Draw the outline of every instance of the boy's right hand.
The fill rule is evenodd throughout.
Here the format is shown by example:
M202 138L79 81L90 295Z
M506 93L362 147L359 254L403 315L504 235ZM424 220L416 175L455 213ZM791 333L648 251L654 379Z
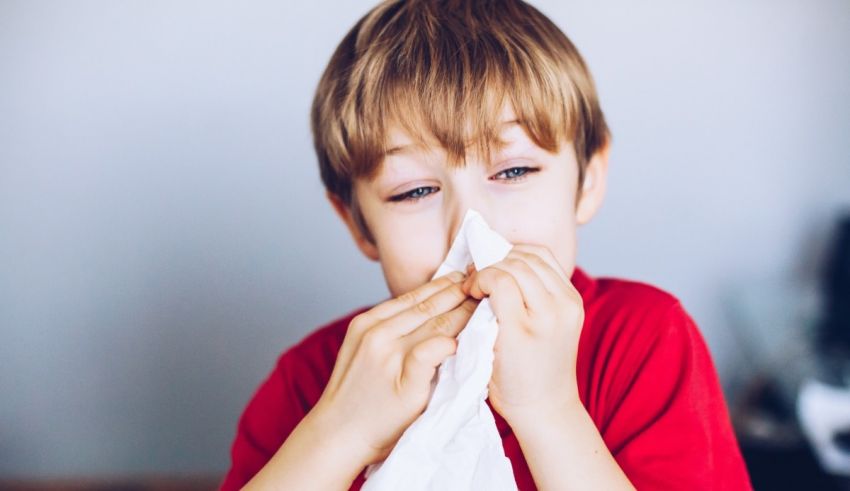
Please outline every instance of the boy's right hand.
M412 291L378 305L352 319L338 354L329 382L310 415L322 428L321 434L343 437L350 450L356 452L364 465L384 460L407 427L424 411L430 395L431 381L439 365L449 356L455 353L457 345L456 337L469 320L479 301L465 295L460 287L465 275L455 272L436 279Z

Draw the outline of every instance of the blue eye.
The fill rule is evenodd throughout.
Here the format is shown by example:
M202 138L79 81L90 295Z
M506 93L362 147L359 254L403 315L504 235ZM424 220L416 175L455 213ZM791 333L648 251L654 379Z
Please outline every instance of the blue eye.
M536 172L540 170L537 168L533 168L525 166L521 167L513 167L500 172L495 175L492 179L499 180L503 180L516 181L521 180L521 178L527 177L527 173ZM495 177L501 175L505 175L505 179L498 179Z
M433 190L439 190L439 188L434 186L427 186L423 187L419 187L405 193L400 194L389 198L390 201L397 202L407 201L412 202L418 201L426 196L435 192L437 192Z
M422 186L401 194L390 197L388 200L392 202L399 202L414 203L426 197L431 194L436 193L440 188L436 186ZM489 179L513 182L517 182L521 181L531 173L538 172L540 168L524 166L519 166L504 170L498 173ZM504 178L498 178L496 177L504 175Z

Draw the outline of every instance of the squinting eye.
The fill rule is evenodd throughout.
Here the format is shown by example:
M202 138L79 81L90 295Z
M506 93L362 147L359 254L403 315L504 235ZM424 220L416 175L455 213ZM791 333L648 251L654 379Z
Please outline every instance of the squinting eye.
M520 180L520 178L526 177L528 173L536 172L540 170L538 168L524 167L513 167L500 172L495 175L492 179L499 180L506 180L513 181ZM504 174L505 178L503 179L499 179L495 176L499 176Z
M408 192L398 195L390 197L389 200L395 202L404 202L402 201L414 202L425 197L430 194L437 192L433 190L439 190L439 188L434 186L425 186L416 188Z

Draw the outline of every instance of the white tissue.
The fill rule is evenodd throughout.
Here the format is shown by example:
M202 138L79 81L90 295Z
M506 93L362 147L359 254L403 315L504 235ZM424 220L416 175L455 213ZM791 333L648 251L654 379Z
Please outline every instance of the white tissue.
M493 415L486 402L494 355L493 350L498 330L498 325L487 298L483 298L459 336L457 351L440 365L432 385L431 397L425 411L408 427L386 459L367 468L363 491L413 490L462 490L513 491L517 489L510 461L505 455ZM469 209L444 261L435 274L436 278L457 270L464 272L471 261L479 270L503 259L513 246L489 227L477 211Z

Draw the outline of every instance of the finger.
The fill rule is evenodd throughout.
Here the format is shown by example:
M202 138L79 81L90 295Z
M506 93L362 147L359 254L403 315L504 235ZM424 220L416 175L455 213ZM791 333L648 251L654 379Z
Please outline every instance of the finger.
M402 337L401 340L406 351L410 350L414 346L433 336L445 336L456 338L466 325L478 305L480 301L473 298L467 298L460 305L453 309L430 319L412 331Z
M558 276L564 283L569 283L570 279L566 274L558 261L547 247L534 244L515 244L511 251L516 251L534 255L543 260Z
M514 279L519 287L526 309L532 314L537 311L547 308L552 299L552 294L546 287L537 274L523 259L515 257L509 257L501 261L490 266L491 267L502 270L510 274Z
M469 284L469 294L475 298L481 299L485 296L489 296L491 307L499 322L512 324L520 322L527 314L520 289L512 275L502 270L489 267L479 271L472 276Z
M432 296L436 293L462 281L465 277L463 272L455 271L435 279L417 288L388 301L384 302L367 312L364 316L374 322L386 320Z
M562 279L565 275L560 274L551 267L548 262L535 253L526 252L521 250L511 250L507 256L523 262L531 269L551 294L556 295L565 295L567 292L566 288L568 284Z
M450 311L462 303L468 296L461 290L460 283L451 283L451 285L416 303L392 317L381 322L374 329L387 333L388 337L395 339L407 334L431 319Z
M457 346L457 342L454 338L446 336L434 336L426 339L412 348L405 356L399 382L402 388L414 387L420 388L431 382L438 366L449 356L455 353Z
M435 279L407 293L393 299L383 302L369 310L361 313L354 317L348 326L346 334L337 356L338 363L347 367L348 362L356 351L364 334L382 321L403 310L411 304L415 304L420 298L427 298L440 291L451 287L466 278L461 272L453 272ZM332 377L329 384L336 381Z

